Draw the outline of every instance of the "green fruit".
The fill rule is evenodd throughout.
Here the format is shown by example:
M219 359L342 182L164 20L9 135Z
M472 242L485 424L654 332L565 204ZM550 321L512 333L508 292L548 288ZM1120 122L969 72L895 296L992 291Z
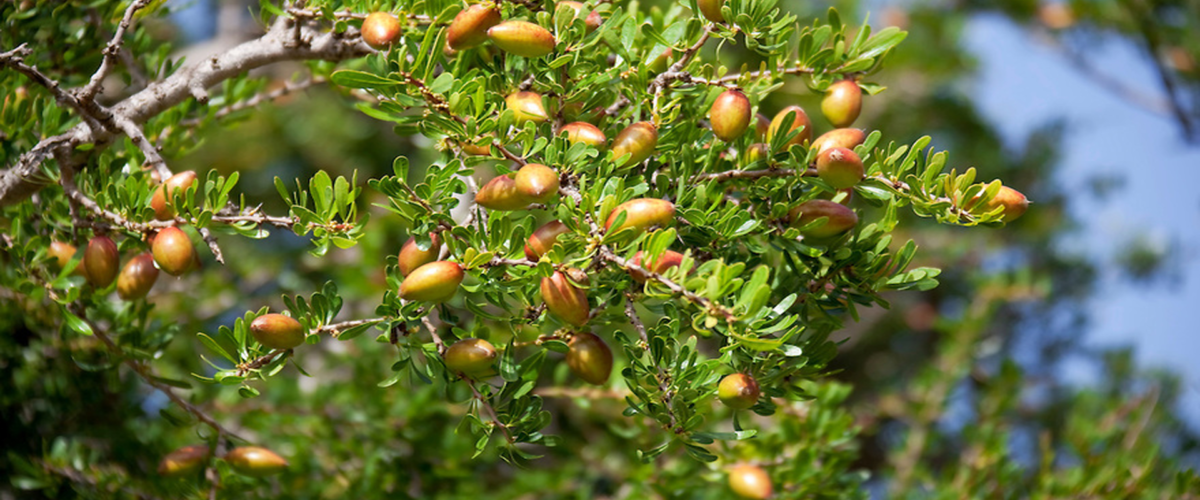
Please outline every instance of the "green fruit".
M117 288L118 296L124 300L133 300L145 297L154 285L159 274L159 270L155 267L153 258L150 253L142 253L129 260L124 267L117 279Z
M806 113L801 107L795 105L786 107L777 114L770 123L768 130L768 138L767 142L773 142L773 138L780 133L788 116L794 113L795 116L791 126L786 132L789 133L803 126L803 130L790 140L784 144L784 150L793 145L802 144L810 140L812 136L812 126L811 121Z
M519 169L514 178L517 193L529 203L546 203L553 200L559 193L559 174L552 169L542 164L529 163Z
M751 122L751 108L749 100L741 91L731 89L725 91L717 97L710 109L710 121L713 132L717 137L726 142L730 142L735 140L745 133Z
M525 57L539 57L552 53L557 42L554 36L546 29L536 24L523 21L505 21L487 30L488 37L501 49L512 54Z
M525 122L543 123L549 120L549 115L544 107L541 95L534 92L526 91L518 91L506 97L507 108L513 111L516 125L521 127Z
M697 0L697 4L703 16L710 21L714 23L722 23L726 21L721 13L721 9L724 3L724 0Z
M821 108L824 115L834 127L841 128L847 127L855 121L861 112L862 100L862 91L855 80L841 80L829 86L822 101Z
M588 332L574 333L568 344L569 349L566 355L566 361L571 372L576 376L588 383L595 385L603 385L608 381L613 367L613 355L611 349L600 337Z
M755 143L750 145L746 151L745 158L745 162L747 165L755 162L769 159L771 156L769 145L765 143Z
M116 244L109 238L105 236L92 237L86 248L83 259L83 265L85 269L85 276L87 280L93 287L101 289L108 287L116 278L119 271L119 252Z
M580 142L603 150L608 140L602 130L590 123L584 122L574 122L564 126L559 132L560 135L564 133L567 135L567 140L573 144Z
M165 221L175 218L176 213L173 208L168 206L177 191L186 191L189 187L193 185L197 177L195 172L190 170L175 174L166 180L155 192L151 200L151 206L155 212L156 220Z
M398 256L398 265L399 271L402 276L407 276L415 269L431 262L436 261L440 253L441 246L439 236L435 233L430 233L431 240L428 248L423 250L419 248L414 238L410 237L402 247Z
M650 157L654 152L658 139L657 129L651 122L637 122L627 127L618 134L614 140L611 148L614 160L618 160L627 154L631 156L619 165L619 168L626 168L640 163Z
M751 375L739 373L728 375L721 380L718 389L718 399L726 406L736 409L747 409L753 407L757 402L761 394L757 381Z
M444 354L444 361L448 370L454 373L461 373L476 378L487 376L491 373L493 364L498 355L497 351L493 345L488 341L476 338L465 338L448 347Z
M643 264L643 252L638 251L630 261L631 264L641 267L653 273L660 274L671 268L679 266L682 262L683 258L683 254L670 250L665 250L654 262ZM632 277L640 283L644 283L649 279L649 275L636 271L631 271Z
M535 230L529 237L524 247L524 252L528 260L535 261L539 260L541 256L548 252L557 240L560 235L570 232L566 225L559 221L555 220L547 223Z
M590 313L590 308L586 291L573 285L564 272L557 271L550 277L542 278L540 285L542 297L549 312L564 321L572 325L581 326L587 323ZM576 282L585 282L587 277L577 270L569 270Z
M211 456L211 451L208 446L200 445L184 446L173 451L162 458L157 469L159 475L167 477L179 477L191 474L199 470Z
M729 469L729 485L731 490L740 497L748 499L763 500L771 497L773 489L769 475L762 468L752 465L745 464L734 466Z
M1022 216L1027 210L1029 202L1023 193L1003 185L995 196L990 200L982 205L977 205L980 198L981 197L977 195L968 206L968 210L977 214L984 214L1002 207L1003 209L1001 220L1005 222L1011 222Z
M399 290L399 295L402 299L413 301L433 302L437 303L449 301L456 293L464 277L463 268L457 263L446 261L435 261L417 268L402 281Z
M852 150L865 141L866 134L862 129L848 128L839 128L827 132L816 139L812 144L810 148L816 148L818 153L829 149L838 147Z
M251 322L249 329L253 337L263 346L273 349L292 349L304 343L306 333L301 323L295 319L281 314L269 313L256 318Z
M856 185L863 179L865 174L862 160L854 151L844 148L829 148L819 153L816 162L818 176L832 187L836 189L850 188Z
M468 7L458 13L447 29L447 46L453 50L463 50L477 46L488 40L488 30L501 22L501 14L499 9L481 4L476 4Z
M183 231L176 227L171 226L161 230L154 239L151 248L154 259L160 269L173 276L180 276L192 268L197 258L194 248L190 239Z
M396 16L386 12L375 12L368 15L362 23L361 32L362 39L371 47L378 50L383 50L400 39L401 25Z
M634 228L633 238L639 235L650 227L655 225L664 226L669 225L674 219L675 207L670 201L652 198L642 198L628 201L616 207L608 217L605 224L605 230L611 233L627 228ZM618 227L612 227L620 213L625 213L626 217L623 223Z
M494 210L509 211L523 209L529 205L529 201L520 194L515 179L515 174L498 175L487 183L476 193L475 200L478 205Z
M225 455L224 460L236 471L247 476L262 477L279 473L285 470L289 465L287 461L270 450L254 446L245 446L232 449Z
M654 73L660 73L666 70L673 56L673 50L667 47L664 51L650 61L648 65L649 70Z
M807 201L792 209L789 215L791 220L791 226L801 228L821 218L828 218L825 222L818 226L810 229L802 229L801 232L805 237L819 240L839 235L852 229L858 222L858 218L854 211L844 205L831 201L818 199Z

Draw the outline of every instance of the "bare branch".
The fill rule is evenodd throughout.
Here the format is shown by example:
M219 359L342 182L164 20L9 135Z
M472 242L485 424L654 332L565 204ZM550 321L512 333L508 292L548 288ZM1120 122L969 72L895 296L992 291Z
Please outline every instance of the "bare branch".
M111 40L103 50L103 58L100 66L92 76L88 84L76 93L80 100L85 102L92 101L100 90L102 82L111 72L119 57L125 33L131 25L134 14L149 4L150 0L136 0L128 6Z
M265 103L274 101L296 92L306 90L315 86L324 84L329 81L323 77L316 77L297 83L286 82L283 87L271 91L258 94L249 99L226 106L213 113L212 118L219 119L243 110L254 108ZM181 127L189 128L197 126L203 122L205 118L190 118L179 123Z

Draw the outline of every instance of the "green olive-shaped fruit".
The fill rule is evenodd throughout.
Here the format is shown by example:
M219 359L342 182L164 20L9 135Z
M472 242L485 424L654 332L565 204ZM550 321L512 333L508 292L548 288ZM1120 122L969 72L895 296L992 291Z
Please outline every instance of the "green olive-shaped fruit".
M285 470L289 465L287 461L275 453L265 448L253 446L244 446L232 449L225 455L224 460L237 472L248 476L261 477L277 474Z
M722 23L726 21L721 13L721 9L724 3L724 0L697 0L697 4L703 16L710 21L714 23Z
M643 263L643 251L638 251L630 261L631 264L641 267L646 270L657 274L661 274L671 268L679 266L682 262L683 258L683 254L672 250L665 250L654 262L648 263ZM645 283L650 276L637 270L631 270L631 274L634 279L641 283Z
M256 318L251 322L249 329L253 337L263 346L273 349L292 349L304 343L306 333L302 325L298 320L281 314L269 313Z
M399 296L403 299L413 301L433 302L437 303L449 301L456 293L464 277L463 268L457 263L446 261L436 261L424 265L414 270L401 283L399 290Z
M568 139L572 144L580 142L601 149L605 147L607 139L603 131L591 123L583 122L573 122L562 127L560 134L565 133Z
M77 252L77 248L73 245L64 242L56 241L52 241L47 251L48 255L54 259L54 263L61 269L66 267ZM80 265L77 268L78 270L84 266Z
M507 108L513 111L516 124L520 126L527 122L543 123L549 120L549 115L544 107L541 95L534 92L526 91L518 91L506 97Z
M153 256L160 269L173 276L180 276L192 268L197 258L192 242L185 232L174 226L170 226L161 230L155 237L151 247Z
M454 373L462 373L472 377L481 377L490 374L493 365L498 355L497 351L493 345L486 340L475 338L465 338L448 347L444 354L444 361L448 370Z
M862 91L855 80L842 80L829 86L821 104L821 108L824 115L834 127L841 128L847 127L855 121L861 112L862 102Z
M980 196L976 196L972 201L969 210L978 214L982 214L990 212L998 208L1003 207L1001 220L1005 222L1011 222L1022 216L1027 210L1029 202L1023 193L1003 185L995 196L985 204L977 205Z
M447 29L447 46L453 50L463 50L477 46L487 41L488 37L487 31L501 22L501 14L499 9L481 4L476 4L468 7L458 13Z
M155 212L155 216L157 220L164 221L173 219L177 213L172 207L168 206L176 192L186 190L193 185L197 177L195 172L190 170L175 174L161 184L152 197L151 202L151 206Z
M666 70L673 57L673 51L671 48L667 48L651 60L648 65L649 70L654 73L660 73Z
M91 239L86 248L82 263L85 268L85 276L88 282L95 288L106 288L115 280L119 271L119 251L117 245L109 238L105 236L98 236Z
M401 32L401 24L395 15L385 12L373 12L366 17L362 23L361 32L362 39L371 47L382 51L399 40Z
M590 311L586 290L577 287L571 283L566 274L556 270L553 276L542 278L540 285L542 297L549 312L571 325L581 326L587 323ZM587 278L576 270L572 278Z
M611 349L600 337L588 332L574 333L568 344L569 349L566 355L566 361L572 373L586 382L595 385L603 385L608 381L613 367L613 355Z
M569 230L566 225L559 221L555 220L547 223L535 230L529 237L524 247L524 252L528 260L535 261L539 260L542 256L550 250L560 235L567 233Z
M770 148L768 144L764 143L754 143L747 148L745 155L745 164L748 165L755 162L769 159L771 156Z
M441 248L439 236L435 233L430 233L431 240L427 249L422 250L418 245L414 238L410 237L402 247L398 255L398 268L402 276L408 276L412 271L421 266L437 260Z
M731 89L725 91L717 97L710 109L710 122L714 134L723 141L730 142L737 139L748 129L752 118L750 101L740 90Z
M853 210L839 203L827 200L816 199L805 202L794 208L790 212L791 226L801 228L821 218L828 218L823 224L814 228L800 231L804 236L814 239L823 239L839 235L854 228L858 222L858 218Z
M863 163L859 156L852 150L844 148L831 148L823 151L817 155L816 165L818 176L832 187L836 189L842 189L856 186L864 177L865 173Z
M492 27L486 31L488 36L500 49L512 54L525 57L539 57L552 53L557 42L553 34L546 29L536 24L524 21L506 21Z
M506 174L497 176L487 183L476 193L475 200L479 205L492 210L509 211L523 209L529 205L530 201L521 195L515 180L515 174Z
M619 164L619 168L626 168L640 163L652 155L657 145L658 137L658 130L651 122L637 122L623 129L615 138L611 148L614 159L618 160L627 154L631 156L623 162Z
M791 126L785 133L789 133L801 127L804 129L784 145L785 149L793 145L803 144L811 139L812 135L812 124L807 114L800 106L792 106L787 106L776 115L771 122L768 129L768 142L773 142L773 138L778 134L783 133L782 129L788 116L794 113L795 116Z
M209 446L199 445L192 445L179 448L165 455L160 462L157 470L159 475L167 477L179 477L191 474L202 468L212 454Z
M535 203L546 203L553 200L558 194L560 185L558 173L545 165L533 163L529 163L519 169L516 173L514 180L518 194L528 202Z
M606 231L615 232L625 228L634 228L633 238L639 235L650 227L655 225L664 226L668 225L674 220L675 206L670 202L665 200L653 198L641 198L628 201L616 207L608 217L605 224ZM619 214L626 213L625 221L618 227L613 227Z
M757 140L762 141L766 141L768 138L771 119L760 113L756 113L755 118L755 131Z
M117 288L118 296L124 300L133 300L145 297L154 285L159 275L159 270L155 267L153 258L150 253L142 253L129 260L120 273L117 280Z
M751 375L740 373L728 375L721 380L718 389L718 399L726 406L736 409L748 409L756 404L761 394L757 381Z
M744 464L731 467L729 471L729 485L731 490L741 498L757 500L764 500L770 498L773 492L773 487L769 476L762 468L752 465Z
M865 141L866 137L865 131L853 128L841 128L832 130L821 135L812 143L811 148L815 148L819 152L838 147L852 150Z
M463 152L473 156L491 156L490 146L482 146L464 142L459 144Z

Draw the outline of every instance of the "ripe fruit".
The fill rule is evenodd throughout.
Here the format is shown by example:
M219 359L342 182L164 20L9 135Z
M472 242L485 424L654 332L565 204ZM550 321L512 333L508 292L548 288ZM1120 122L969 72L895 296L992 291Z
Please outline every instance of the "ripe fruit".
M402 281L399 290L399 296L403 299L412 301L445 302L453 298L464 277L463 268L457 263L446 261L435 261L417 268Z
M862 91L855 80L841 80L831 85L827 90L821 104L821 108L824 115L834 127L842 128L847 127L855 121L861 112L862 100Z
M152 255L148 253L142 253L129 260L117 278L117 288L118 296L124 300L133 300L145 297L154 285L159 274L159 270L155 267Z
M440 241L439 236L435 233L430 233L431 242L429 246L425 251L419 248L414 238L410 237L402 247L398 256L398 268L402 276L408 276L412 271L421 266L434 261L438 258L440 251Z
M481 146L469 143L460 143L459 145L464 152L470 155L477 156L490 156L491 154L489 146Z
M602 130L590 123L584 122L573 122L562 127L558 133L567 133L567 140L574 144L580 142L603 150L608 140Z
M151 206L154 210L156 219L163 221L170 220L174 218L176 214L175 210L168 206L168 202L172 201L175 192L179 190L186 190L194 183L197 177L195 172L190 170L175 174L166 180L155 192L151 200Z
M487 29L487 36L501 49L512 54L525 57L540 57L551 53L554 49L557 42L554 36L546 29L536 24L524 21L506 21Z
M791 226L801 228L823 217L827 218L826 222L817 227L800 231L805 237L816 239L821 239L839 235L853 228L858 222L858 218L854 211L844 205L827 200L816 199L805 202L790 211Z
M453 50L463 50L477 46L487 41L488 35L487 31L501 22L501 15L499 10L493 7L488 7L482 4L474 4L459 12L449 26L447 32L447 46Z
M670 250L666 250L650 265L643 264L643 252L637 252L631 260L631 264L639 266L653 273L660 274L673 267L679 266L682 262L683 258L683 254ZM634 279L640 283L645 283L649 276L641 272L631 270L631 274Z
M838 189L853 187L861 181L865 175L862 161L856 153L846 148L832 148L823 150L817 157L816 164L818 176L832 187Z
M98 288L107 288L115 279L119 270L119 252L116 244L109 238L105 236L97 236L90 240L85 250L83 263L85 270L85 277L92 286Z
M723 141L730 142L740 137L749 127L751 120L751 107L748 98L739 90L730 89L725 91L717 97L710 110L710 122L714 134Z
M513 111L516 125L521 127L525 122L543 123L549 120L549 116L544 107L541 95L534 92L526 91L518 91L506 97L507 108Z
M1003 207L1001 219L1005 222L1011 222L1022 216L1028 208L1029 202L1025 195L1016 190L1003 185L995 196L988 202L980 206L975 206L978 202L980 196L976 196L969 205L968 210L978 214L982 214L990 212L998 208Z
M754 162L768 159L771 155L769 145L765 143L755 143L750 145L745 154L745 160L746 164L754 163Z
M559 176L553 169L541 164L529 163L519 169L516 173L514 180L517 193L529 203L545 203L551 201L559 194Z
M161 230L154 239L151 247L153 256L160 269L173 276L180 276L188 271L193 265L196 259L196 254L190 238L181 230L173 225Z
M729 486L734 493L743 498L759 500L767 499L772 495L773 489L769 475L762 468L752 465L745 464L733 466L729 470Z
M74 256L77 250L75 246L59 241L52 241L47 252L50 257L54 258L59 269L65 268ZM76 267L81 270L82 264Z
M488 209L508 211L522 209L529 205L529 201L520 194L513 173L495 177L481 188L475 196L476 203Z
M540 285L542 297L548 311L564 321L575 326L583 326L588 320L590 309L586 292L570 283L566 274L556 270L553 276L542 278ZM572 274L572 278L579 282L586 282L586 276L580 270L569 270Z
M613 153L613 158L619 161L621 157L627 154L631 155L627 160L619 164L619 168L626 168L640 163L650 157L653 153L658 141L658 133L656 127L651 122L637 122L627 127L618 134L614 140L611 149Z
M819 152L832 148L838 147L852 150L865 141L866 134L862 129L848 128L840 128L832 130L821 135L814 141L810 147L815 149Z
M812 126L811 121L806 113L800 106L792 106L787 106L776 115L771 122L768 129L768 138L767 142L772 142L776 134L783 133L781 130L788 115L794 113L795 117L791 127L786 131L789 133L803 126L803 130L790 140L784 144L784 150L793 145L801 144L810 140L812 136Z
M721 23L725 21L720 9L724 5L724 0L697 0L697 4L703 16L710 21L714 23Z
M225 455L224 460L236 471L242 474L257 477L261 477L276 474L286 469L288 465L287 461L270 450L254 446L244 446L232 449Z
M295 319L281 314L271 313L257 317L251 322L249 329L252 335L260 344L272 349L292 349L302 344L305 339L305 331L301 323Z
M605 229L609 232L616 232L625 228L634 228L634 238L650 227L655 225L666 226L674 219L675 206L670 202L665 200L652 198L641 198L628 201L616 207L606 220ZM625 221L618 227L614 228L612 226L620 213L626 213Z
M362 39L371 47L378 50L382 50L395 43L400 38L401 25L396 16L386 12L375 12L368 15L362 23L361 32Z
M557 240L559 236L568 232L569 230L566 225L559 221L555 220L547 223L538 228L530 235L524 248L524 252L528 260L535 261L539 260L541 256L548 252Z
M168 477L181 477L192 473L200 469L211 455L210 447L202 445L193 445L180 448L169 453L162 458L157 470L160 475Z
M479 377L488 375L498 354L494 346L486 340L475 338L465 338L451 345L444 353L444 361L448 370L455 373L463 373L472 377Z
M761 394L757 381L751 375L740 373L728 375L721 380L718 389L718 398L724 405L736 409L748 409L756 404Z
M613 355L611 349L600 337L588 332L574 333L568 344L569 349L566 355L566 361L572 373L576 376L593 385L604 385L610 377L613 365Z

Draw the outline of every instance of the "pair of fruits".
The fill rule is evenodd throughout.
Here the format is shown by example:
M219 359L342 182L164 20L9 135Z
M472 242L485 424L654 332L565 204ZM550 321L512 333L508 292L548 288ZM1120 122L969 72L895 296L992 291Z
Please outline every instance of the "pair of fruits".
M487 183L476 193L475 202L481 206L494 210L509 211L523 209L531 204L551 202L559 193L560 182L558 173L545 165L530 163L523 166L515 173L497 176Z
M224 455L223 459L236 471L247 476L262 477L272 475L283 471L289 466L288 462L277 454L265 448L253 446L235 447ZM158 474L168 477L180 477L192 474L201 469L213 455L211 448L203 445L193 445L180 448L164 456L158 467Z
M578 332L573 334L568 343L569 348L566 357L568 367L574 375L593 385L602 385L606 383L611 374L613 363L612 351L600 337L588 332ZM481 378L494 375L494 364L498 354L496 347L486 340L475 338L465 338L450 346L442 356L448 370L473 378Z

